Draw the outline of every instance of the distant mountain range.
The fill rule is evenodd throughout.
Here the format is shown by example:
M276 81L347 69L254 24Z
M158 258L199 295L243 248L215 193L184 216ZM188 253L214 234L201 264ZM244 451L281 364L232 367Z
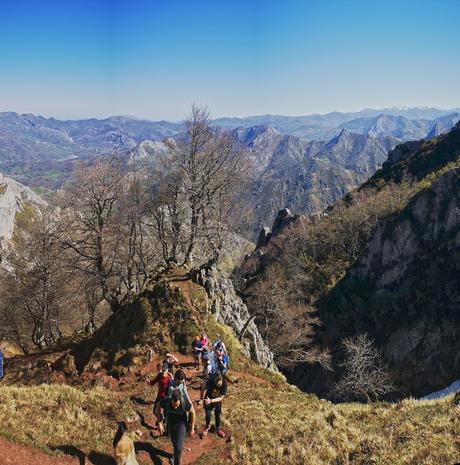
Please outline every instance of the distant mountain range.
M320 211L369 178L382 164L386 159L388 150L396 145L397 140L393 138L376 138L366 135L353 133L344 128L329 141L308 141L292 135L284 135L272 127L256 126L249 128L240 128L230 131L239 142L247 151L251 161L251 186L244 199L247 210L245 214L253 233L253 240L262 227L271 223L278 210L286 207L300 213L311 213ZM166 144L158 141L144 141L129 153L129 163L136 162L142 166L158 167L157 161L167 150Z
M391 108L379 110L367 109L353 113L334 112L322 115L317 114L297 117L270 115L254 116L243 118L220 118L213 121L216 126L232 133L249 152L252 159L252 185L247 197L248 214L252 215L251 223L254 233L267 223L271 223L279 209L287 207L300 214L320 211L369 178L381 165L386 158L387 152L401 142L419 139L429 139L450 130L460 118L459 109L443 110L431 108ZM63 121L34 114L0 113L0 171L27 185L55 190L61 187L73 170L76 161L83 159L97 159L100 155L119 154L126 159L128 164L135 162L152 166L167 149L163 140L180 136L184 130L184 124L162 121L154 122L127 116L115 116L105 119L92 119Z
M379 110L371 109L365 109L361 111L348 113L334 112L321 115L317 114L302 116L291 116L271 115L251 116L243 118L231 118L225 117L214 120L215 124L228 129L235 129L239 127L268 126L275 128L281 133L293 135L310 140L327 140L338 134L343 127L361 133L372 131L369 135L390 136L396 137L403 141L425 137L433 128L438 123L444 128L444 132L450 130L460 118L460 108L445 110L421 107L411 108L393 107ZM454 120L454 124L449 124L449 120Z
M61 121L53 118L46 118L29 114L19 114L12 112L0 113L0 166L8 163L38 161L61 160L91 156L122 150L131 149L146 139L161 140L176 134L184 127L180 124L163 121L155 122L136 119L132 117L115 116L105 119L93 119Z

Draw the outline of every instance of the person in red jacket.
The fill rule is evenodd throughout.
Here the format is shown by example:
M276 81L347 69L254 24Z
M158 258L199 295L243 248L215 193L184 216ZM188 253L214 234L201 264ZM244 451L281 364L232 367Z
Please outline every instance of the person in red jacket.
M203 349L204 348L209 349L209 340L207 335L205 334L207 333L202 332L200 337L200 341Z
M153 380L146 381L151 385L158 384L158 389L156 398L154 403L153 412L157 420L156 424L161 434L164 432L163 421L164 420L162 411L161 406L161 401L168 396L168 392L170 383L173 379L173 377L169 371L168 364L164 363L161 366L161 370Z

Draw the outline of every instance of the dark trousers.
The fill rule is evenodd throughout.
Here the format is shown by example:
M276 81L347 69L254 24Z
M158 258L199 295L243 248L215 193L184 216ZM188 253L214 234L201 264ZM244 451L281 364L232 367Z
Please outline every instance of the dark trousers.
M181 456L183 451L185 438L186 436L187 427L186 423L181 421L176 425L172 431L169 431L174 450L174 465L180 465Z
M206 406L205 407L205 413L206 429L210 426L212 414L212 410L216 411L215 412L216 428L220 428L221 424L221 417L222 407L221 403L212 403Z

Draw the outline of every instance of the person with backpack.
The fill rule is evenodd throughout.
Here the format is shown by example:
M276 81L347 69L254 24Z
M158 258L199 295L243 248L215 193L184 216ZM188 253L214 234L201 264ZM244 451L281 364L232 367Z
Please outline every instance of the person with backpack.
M3 349L0 345L0 381L4 376L4 362Z
M192 344L193 356L195 365L195 369L199 370L201 367L201 362L203 347L200 337L201 336L195 336L194 341L193 339Z
M228 371L229 367L229 359L228 355L223 352L218 352L217 355L216 362L215 360L216 370L217 372L223 374L221 375L226 375Z
M115 460L117 465L139 465L136 458L135 453L135 449L133 440L129 437L127 433L128 429L125 422L120 422L118 425L118 429L116 433L113 441L113 445L115 452Z
M182 369L178 369L174 375L174 379L170 382L168 390L168 397L171 397L173 391L178 390L181 394L181 395L187 399L190 404L191 402L190 397L187 390L186 383L186 375Z
M209 378L211 376L213 369L213 353L209 351L206 347L203 347L202 356L203 373L205 377L205 378Z
M162 363L161 370L153 380L147 380L148 384L153 385L158 384L158 389L156 398L154 403L153 412L157 420L156 425L160 432L160 434L164 434L163 421L163 417L161 409L161 401L168 396L169 386L173 378L166 363Z
M204 404L205 416L205 427L202 434L205 436L209 433L210 429L212 413L213 409L215 416L216 434L220 437L224 437L226 433L222 430L221 426L222 404L223 400L227 393L227 389L228 385L226 379L220 374L217 375L210 378L203 386L201 392L201 399L198 404Z
M217 339L213 345L212 348L213 352L217 353L218 354L222 352L223 353L227 354L226 346L225 346L224 342L219 339Z
M185 439L187 432L187 428L189 425L189 436L192 437L195 432L195 411L191 403L187 398L182 396L179 390L174 390L170 396L163 399L161 403L165 414L168 434L173 445L173 456L169 459L170 465L180 465Z

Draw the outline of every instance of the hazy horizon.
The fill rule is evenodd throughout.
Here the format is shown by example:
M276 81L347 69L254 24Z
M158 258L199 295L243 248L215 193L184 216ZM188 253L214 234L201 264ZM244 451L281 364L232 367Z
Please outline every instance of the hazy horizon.
M240 119L266 117L275 117L300 118L315 115L323 116L333 113L341 113L345 114L354 113L358 113L367 111L402 110L412 110L410 109L449 111L456 112L460 111L460 106L446 107L436 107L424 105L418 105L411 107L393 105L388 107L376 108L363 108L356 110L342 110L344 111L335 110L323 113L316 112L299 114L295 115L291 114L277 114L273 113L257 114L235 115L228 115L224 114L220 115L210 114L212 119L231 118ZM51 114L46 114L42 112L20 111L12 109L4 110L0 109L0 114L5 113L15 113L19 115L24 115L31 114L49 119L53 118L60 121L71 120L75 121L91 119L99 119L99 120L117 117L123 117L143 121L149 121L154 122L165 121L173 123L181 123L185 118L189 110L185 112L184 117L178 119L154 118L147 118L136 115L123 113L117 114L110 114L97 116L90 114L84 116L66 117L61 117Z
M431 0L372 3L363 0L322 2L242 0L218 4L209 0L190 1L142 0L132 3L115 0L75 0L71 2L18 0L3 4L0 19L0 49L2 68L0 75L0 103L8 111L48 115L61 119L79 119L126 114L149 120L181 121L193 102L208 106L213 116L300 115L358 111L363 108L386 108L391 106L453 108L460 106L460 90L457 84L460 68L457 45L460 41L460 1L448 0L441 3Z

